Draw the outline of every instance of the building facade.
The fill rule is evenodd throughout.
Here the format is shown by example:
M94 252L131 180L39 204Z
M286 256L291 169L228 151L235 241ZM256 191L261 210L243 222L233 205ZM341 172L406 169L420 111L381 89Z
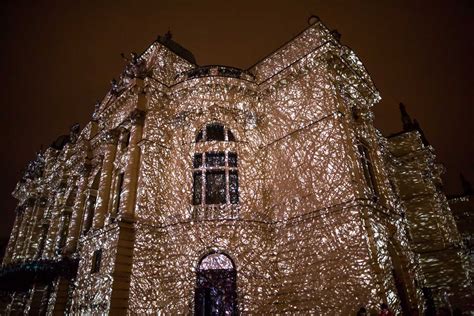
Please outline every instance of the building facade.
M30 164L13 193L19 202L14 226L0 273L4 292L3 307L7 313L25 312L32 314L193 314L199 315L284 314L352 315L363 306L374 313L383 301L393 310L408 315L414 311L440 313L458 308L469 311L471 288L468 267L460 236L440 186L439 171L432 148L424 144L419 130L410 125L400 134L385 139L374 127L371 109L381 98L361 62L350 49L340 44L337 32L331 32L315 17L308 27L295 38L247 70L224 66L198 66L191 53L172 40L170 34L158 38L142 55L132 54L124 71L103 100L97 104L91 121L82 129L74 125L69 135L59 138Z

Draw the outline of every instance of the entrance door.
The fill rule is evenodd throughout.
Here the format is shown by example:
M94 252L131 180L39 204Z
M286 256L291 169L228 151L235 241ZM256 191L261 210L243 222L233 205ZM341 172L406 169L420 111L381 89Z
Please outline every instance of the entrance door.
M202 259L197 270L197 281L195 295L195 315L205 316L237 315L236 294L236 271L233 263L231 259L225 255L220 253L214 253L207 256Z

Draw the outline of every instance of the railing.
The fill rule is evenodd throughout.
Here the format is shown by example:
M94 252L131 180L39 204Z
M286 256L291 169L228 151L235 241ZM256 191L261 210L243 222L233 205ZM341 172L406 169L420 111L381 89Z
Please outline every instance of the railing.
M243 70L237 68L225 66L215 65L211 65L207 66L204 66L192 69L182 73L178 74L175 79L175 83L190 79L204 77L215 76L228 77L242 79L250 81L254 81L255 77L251 74Z

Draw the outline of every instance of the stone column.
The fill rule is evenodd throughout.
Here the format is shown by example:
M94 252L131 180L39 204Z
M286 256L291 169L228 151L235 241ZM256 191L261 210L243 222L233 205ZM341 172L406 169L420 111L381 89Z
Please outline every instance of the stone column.
M66 244L63 253L67 255L71 254L75 252L78 240L80 236L80 231L82 224L82 220L84 217L85 202L87 197L87 189L90 171L91 171L91 166L88 164L84 164L80 170L81 176L80 183L79 181L77 195L74 203L70 226L69 227Z
M105 146L103 162L102 163L101 176L99 184L97 201L96 206L93 223L93 229L99 229L103 227L106 214L107 213L110 195L111 183L113 172L114 162L116 154L117 148L117 143L119 134L117 130L111 130L105 134Z
M140 150L139 143L142 138L143 128L145 116L145 112L137 109L131 113L131 121L132 125L130 133L130 137L127 156L127 164L125 168L123 186L120 211L120 218L133 220L134 216L134 208L136 199L137 185L139 173Z

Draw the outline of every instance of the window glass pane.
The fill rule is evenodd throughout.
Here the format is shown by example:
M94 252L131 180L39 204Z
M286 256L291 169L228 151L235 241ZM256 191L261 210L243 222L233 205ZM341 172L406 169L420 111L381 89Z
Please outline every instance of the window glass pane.
M235 138L233 134L229 129L228 131L228 141L235 141Z
M358 149L361 156L361 163L363 168L364 174L365 179L368 186L375 195L378 195L378 192L374 170L371 161L370 154L368 149L365 145L361 144L359 146L358 144Z
M206 165L210 167L221 166L225 166L225 153L223 152L208 152L210 153L206 153Z
M193 205L197 205L201 204L202 190L202 176L201 172L194 172L193 175Z
M211 140L218 141L223 141L225 140L224 133L224 126L219 124L208 124L206 128L206 140L209 141L213 141Z
M100 271L101 261L102 253L102 249L100 249L93 252L92 264L91 273L96 273Z
M219 170L217 171L206 171L206 197L205 204L226 204L226 189L225 170Z
M203 131L201 130L197 135L195 141L198 142L202 141L203 139Z
M229 188L230 200L231 204L236 204L239 202L238 187L238 175L237 171L230 171L229 174Z
M193 164L194 168L198 168L202 166L202 154L195 154L194 157Z
M120 206L121 198L121 194L123 190L123 186L124 174L123 172L118 175L117 185L116 202L114 213L115 215L118 213Z
M228 152L228 163L229 167L237 167L237 154L235 153L230 152L229 154Z

